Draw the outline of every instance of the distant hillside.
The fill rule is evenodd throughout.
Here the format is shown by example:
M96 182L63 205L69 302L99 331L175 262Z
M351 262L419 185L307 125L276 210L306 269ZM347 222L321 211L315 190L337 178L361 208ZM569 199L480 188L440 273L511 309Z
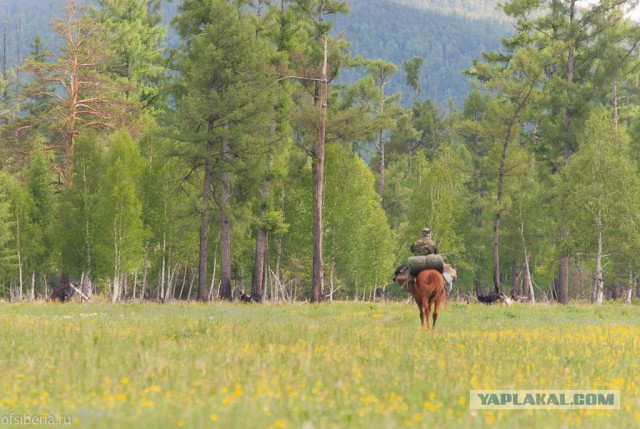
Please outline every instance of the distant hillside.
M445 15L456 15L472 19L485 19L498 20L503 19L496 11L496 6L499 1L493 0L389 0L400 5L425 10L429 10L439 12Z
M29 54L29 45L36 34L40 35L49 49L55 49L58 42L50 27L51 20L58 15L65 4L67 0L0 0L0 30L2 39L6 33L7 59L8 67L13 67L18 59L18 53L21 58ZM3 54L1 44L0 46L0 58Z
M402 62L418 54L426 59L422 78L423 96L431 98L438 107L445 108L450 98L459 107L469 90L469 82L460 72L470 67L473 59L480 58L481 52L500 49L500 39L509 33L510 27L495 9L496 0L347 0L352 13L345 17L340 17L335 20L334 34L343 34L352 44L353 54L369 58L379 58L396 63L400 70L388 87L389 92L403 91L403 103L409 104L410 91L405 85L401 66ZM10 68L21 58L29 54L29 45L36 34L40 35L48 48L55 50L59 42L50 28L50 21L59 14L67 0L0 0L0 31L7 33L7 63ZM179 0L174 0L165 10L166 15L174 14ZM353 80L358 76L344 76L345 80Z
M479 8L479 13L475 15L467 12L462 16L451 10L445 14L432 8L426 8L427 3L442 5L446 3L463 4L461 0L438 1L402 0L349 0L351 12L348 16L335 19L335 32L344 34L351 43L353 54L369 58L380 58L398 65L399 71L387 88L389 92L402 91L404 104L408 104L411 96L409 88L405 84L405 79L401 66L403 62L417 55L425 58L422 80L423 96L432 99L437 106L445 108L450 98L457 106L461 105L470 87L469 81L461 72L471 66L473 59L481 58L481 52L501 49L501 39L510 33L510 27L493 8L495 1L484 0L480 1L464 0L464 4L476 4ZM399 3L423 4L423 9L406 6ZM496 19L490 19L482 17L491 9Z

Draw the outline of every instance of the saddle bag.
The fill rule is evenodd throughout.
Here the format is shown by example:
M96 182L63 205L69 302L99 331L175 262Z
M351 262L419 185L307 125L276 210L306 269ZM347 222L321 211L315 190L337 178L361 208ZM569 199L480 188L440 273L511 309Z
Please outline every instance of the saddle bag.
M394 276L394 280L402 289L409 290L410 288L409 279L410 281L411 276L409 272L408 266L404 265L397 268Z

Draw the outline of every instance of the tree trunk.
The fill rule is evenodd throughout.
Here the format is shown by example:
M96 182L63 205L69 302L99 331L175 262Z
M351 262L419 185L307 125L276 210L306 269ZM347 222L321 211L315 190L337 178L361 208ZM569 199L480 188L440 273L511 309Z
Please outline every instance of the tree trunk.
M598 241L598 248L596 260L596 268L595 277L593 298L594 302L598 305L602 305L603 301L603 284L602 261L602 228L601 223L599 220Z
M254 265L252 275L252 286L251 297L254 302L261 302L264 291L263 283L267 236L267 232L262 224L258 228L256 239L256 243L254 257ZM267 201L270 192L271 184L271 172L273 164L273 151L269 155L269 160L267 164L267 172L261 193L261 207L260 220L264 221L268 210ZM272 138L276 138L275 121L275 115L272 119Z
M493 255L493 276L494 288L496 293L502 293L501 278L499 256L499 241L500 229L501 213L497 212L494 218L493 235L492 245Z
M618 129L618 108L617 87L617 79L614 79L613 82L612 96L613 112L613 121L614 129Z
M118 300L119 294L118 274L117 276L117 273L114 277L113 281L112 296L112 304L116 304Z
M317 153L316 184L315 202L314 209L314 244L313 267L311 302L316 303L322 301L323 279L323 273L322 260L323 256L322 247L322 238L323 232L322 219L324 184L324 162L327 115L327 96L328 92L327 71L327 40L325 37L324 46L324 56L322 72L321 111L319 136Z
M332 256L330 264L330 284L329 301L333 301L333 295L335 290L334 287L333 276L334 278L335 260Z
M268 280L270 268L270 266L267 261L269 252L268 243L268 239L265 244L265 260L263 265L262 286L262 294L261 301L262 301L266 300L265 296L266 292L266 287Z
M524 265L522 279L522 295L525 297L529 297L531 303L535 303L535 299L534 294L530 273L530 253L527 248L526 243L524 231L524 223L522 220L520 223L520 234L522 242L523 247L524 259Z
M379 169L380 167L380 205L383 210L385 206L384 203L385 178L385 146L384 135L383 130L380 130L379 135L379 146L380 164ZM383 107L381 111L382 114Z
M530 252L525 249L524 255L525 257L522 288L523 286L523 296L528 297L531 303L535 303L535 296L531 279L530 270Z
M261 302L264 291L263 288L264 271L265 261L265 254L267 237L267 233L263 227L259 227L257 232L255 252L254 255L254 265L252 275L252 286L251 297L253 301Z
M145 299L145 295L147 287L147 253L145 253L143 264L143 268L144 272L143 273L142 288L140 297L143 301Z
M133 299L135 302L136 298L138 275L137 270L135 270L134 272L134 276L133 293Z
M125 271L125 273L122 273L122 296L121 294L122 299L126 300L127 295L128 279L128 275Z
M385 147L384 132L381 128L379 131L379 141L380 169L380 205L383 210L385 207L384 201L385 181ZM384 89L386 81L383 71L380 77L380 83L379 87L381 96L380 115L383 115L385 106Z
M119 279L120 271L119 273L120 266L119 262L120 254L119 256L118 238L117 217L114 221L114 279L113 290L112 303L115 304L117 303L119 296Z
M164 301L168 301L171 299L173 292L173 278L175 275L174 270L171 269L171 263L170 259L167 265L167 279L166 288L163 297Z
M511 278L511 295L516 297L519 293L520 287L520 282L522 273L522 269L518 261L514 260L512 263Z
M178 299L182 299L184 288L186 283L187 267L186 265L185 265L183 278L181 288L179 294Z
M506 161L507 151L511 141L511 137L514 127L518 122L519 112L526 106L538 79L533 79L533 83L518 102L508 123L503 142L498 175L498 182L497 197L496 201L497 209L494 219L493 238L493 272L494 286L496 293L502 293L499 258L499 243L501 215L504 208L501 207L503 199L503 190L506 171Z
M573 43L569 43L568 48L567 71L567 82L566 86L567 104L565 113L564 130L564 155L565 161L570 159L574 150L573 147L570 128L573 120L573 84L575 65L575 52ZM576 0L570 0L569 19L570 39L574 37L572 30L573 24L575 20L576 6Z
M226 164L230 157L230 142L227 138L223 139L222 155L225 165L225 170L222 174L221 205L220 216L220 234L221 256L221 272L220 270L221 279L220 298L230 300L232 299L231 291L231 222L227 213L230 209L231 195L231 173L227 171L228 167Z
M569 46L567 68L567 84L566 88L567 102L564 125L564 153L565 165L570 159L573 152L573 147L571 133L571 125L573 117L573 83L575 64L575 52L572 44L570 42ZM560 304L568 304L569 268L569 256L563 251L561 251L559 260L558 279L556 286L556 298ZM576 0L571 0L569 5L570 9L569 24L570 28L572 27L575 19ZM560 244L567 238L568 234L566 227L562 226L560 233Z
M21 254L19 250L18 252L18 256L19 276L19 290L18 297L19 301L22 301L23 295L23 269L22 265Z
M282 255L282 236L278 236L275 242L276 251L275 272L276 276L280 279L280 271ZM281 206L284 213L285 210L285 191L283 188L282 193L282 197ZM267 277L269 276L264 276Z
M493 258L493 276L495 292L498 293L502 293L500 273L499 250L499 243L501 216L503 210L500 206L502 203L503 195L504 179L506 172L506 157L511 133L512 125L509 125L503 145L498 176L497 205L497 210L495 214L493 225L493 238L492 242Z
M86 220L85 218L84 227L85 241L84 243L85 259L88 287L88 291L82 290L85 295L90 298L91 290L90 275L92 268L92 258L90 234L91 228L89 217L90 209L89 199L88 178L87 174L88 172L86 163L83 163L82 169L83 177L83 205L85 212Z
M190 301L191 294L195 276L192 276L190 281L188 293L187 300Z
M207 301L207 274L208 252L209 222L210 203L211 195L212 173L212 162L211 158L213 150L213 140L208 140L207 146L204 175L203 201L199 239L199 255L198 278L198 290L197 301ZM210 135L213 131L213 120L209 120L208 128Z
M23 289L23 264L21 252L21 245L20 234L21 226L19 213L17 208L15 212L16 216L16 240L17 254L19 273L19 290L18 297L19 301L22 301ZM6 37L6 25L5 27L5 39Z
M626 301L627 305L632 303L632 299L634 286L634 277L633 272L629 272L629 278L627 294Z
M555 287L555 297L558 302L562 304L568 304L568 288L569 258L567 254L561 251L560 255L558 277ZM568 234L566 230L560 231L560 242L567 238Z
M91 271L87 271L83 274L81 282L81 291L83 295L87 298L87 302L91 302L92 298L92 290L90 276Z
M213 292L215 284L216 273L217 263L217 247L216 245L214 252L213 269L211 283L208 298L210 302L213 298ZM189 295L190 297L190 293L189 291Z
M36 279L36 275L35 271L32 271L31 285L31 289L30 300L32 303L35 299L35 289Z

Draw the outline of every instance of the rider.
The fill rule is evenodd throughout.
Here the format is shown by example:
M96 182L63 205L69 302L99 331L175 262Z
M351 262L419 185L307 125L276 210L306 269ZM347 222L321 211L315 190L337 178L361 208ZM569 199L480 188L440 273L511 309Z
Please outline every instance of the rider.
M432 238L432 236L430 228L424 228L421 232L421 238L415 241L411 246L411 250L416 256L420 256L432 254L438 254L437 246L435 242Z
M415 241L411 246L411 250L416 256L420 256L432 254L438 254L438 250L436 242L432 238L432 234L430 228L424 228L421 232L421 238ZM443 277L445 285L445 289L447 296L448 296L452 288L453 283L455 280L455 271L444 270L450 272L444 272ZM453 267L448 266L449 270Z

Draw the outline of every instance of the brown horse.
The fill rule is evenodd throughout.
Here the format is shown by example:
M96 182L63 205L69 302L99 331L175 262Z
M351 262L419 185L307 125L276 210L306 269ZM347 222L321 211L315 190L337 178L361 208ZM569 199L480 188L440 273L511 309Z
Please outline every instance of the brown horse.
M426 326L427 330L431 329L429 319L431 311L431 307L433 304L433 326L434 330L438 314L438 310L441 304L446 304L446 296L443 277L439 271L432 269L428 269L418 273L411 285L411 293L419 308L422 326Z

